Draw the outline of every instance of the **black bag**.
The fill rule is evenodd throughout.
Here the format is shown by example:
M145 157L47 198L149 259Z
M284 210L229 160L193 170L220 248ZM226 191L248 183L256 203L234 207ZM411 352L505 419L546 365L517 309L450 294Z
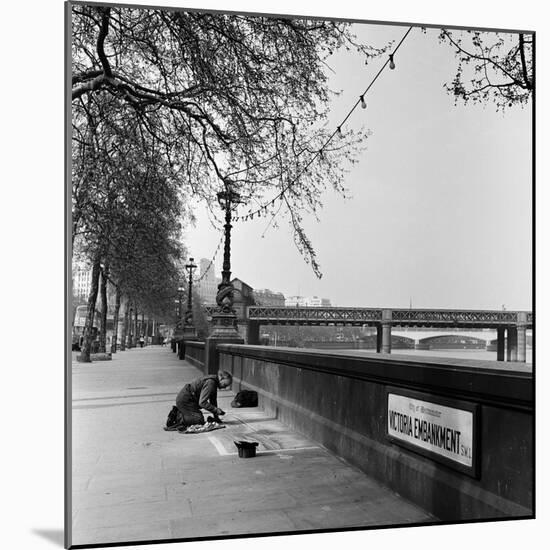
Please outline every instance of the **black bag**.
M231 403L232 408L249 407L254 407L258 406L258 395L256 391L248 390L242 390L237 393L234 399Z
M169 414L168 415L166 423L166 427L169 428L176 426L176 425L181 423L181 414L176 406L173 406Z

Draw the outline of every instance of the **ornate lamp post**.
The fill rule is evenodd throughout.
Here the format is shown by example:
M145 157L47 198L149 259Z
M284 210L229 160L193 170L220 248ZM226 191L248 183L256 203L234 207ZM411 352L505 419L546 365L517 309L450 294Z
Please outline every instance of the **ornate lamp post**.
M188 290L186 310L182 322L183 323L182 327L183 331L182 338L180 342L179 353L179 359L185 359L185 340L192 340L196 339L196 333L193 321L192 300L192 282L193 270L198 267L193 263L195 259L191 258L185 268L188 272Z
M187 303L184 321L184 332L186 335L192 331L193 335L195 334L195 329L193 321L192 298L193 270L197 268L197 265L194 264L194 258L190 258L189 263L185 265L185 269L187 270L188 274L188 290Z
M176 316L176 321L175 328L172 340L172 351L175 352L176 350L176 346L181 344L180 343L183 338L183 323L184 321L182 315L183 314L182 309L183 300L185 289L183 286L179 286L178 289L177 300L178 304Z
M183 299L185 291L185 289L183 286L179 286L178 289L178 306L177 317L177 321L176 325L178 322L182 317L182 313L183 313L182 309Z
M241 339L237 329L237 318L233 306L233 298L234 288L230 281L231 271L230 258L231 236L231 219L232 207L240 202L240 196L233 188L233 183L228 178L225 182L225 190L217 194L217 198L220 205L225 211L225 219L224 230L225 234L224 249L224 255L222 275L222 280L218 288L216 299L218 307L218 311L212 315L212 320L213 330L211 338L222 339Z

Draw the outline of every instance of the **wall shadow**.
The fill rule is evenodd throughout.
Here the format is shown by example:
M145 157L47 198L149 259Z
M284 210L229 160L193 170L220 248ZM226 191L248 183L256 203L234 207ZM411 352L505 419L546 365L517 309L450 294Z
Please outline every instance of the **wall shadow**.
M56 544L63 549L64 546L64 529L33 529L33 533L47 540Z

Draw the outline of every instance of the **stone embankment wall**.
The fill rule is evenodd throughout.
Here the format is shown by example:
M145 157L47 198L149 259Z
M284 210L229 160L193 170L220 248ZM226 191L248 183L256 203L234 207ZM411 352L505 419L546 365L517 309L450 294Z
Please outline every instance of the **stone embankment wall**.
M250 389L258 392L260 406L290 427L314 440L444 521L533 516L533 382L530 367L524 364L375 354L357 357L345 353L259 346L222 344L218 346L221 368L234 374L233 390ZM390 438L388 432L388 395L392 392L403 393L428 402L440 402L452 408L475 410L476 425L473 446L472 469L458 467L451 461L440 460L413 447L409 448Z
M205 343L197 341L191 341L185 343L185 359L194 366L204 371L205 355Z

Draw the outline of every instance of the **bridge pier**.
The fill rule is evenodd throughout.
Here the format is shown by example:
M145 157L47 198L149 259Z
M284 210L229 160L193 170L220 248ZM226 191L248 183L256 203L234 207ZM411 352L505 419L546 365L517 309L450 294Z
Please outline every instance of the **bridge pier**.
M380 352L390 354L391 352L391 323L383 323L382 326L382 348Z
M391 328L392 310L382 310L382 341L381 352L389 354L391 353Z
M527 320L526 315L523 311L518 314L517 339L517 361L522 362L526 362L526 322Z
M517 326L517 362L526 362L526 330L525 326Z
M513 326L507 327L507 361L517 361L517 327Z
M376 334L376 351L377 353L381 353L382 347L382 325L378 324L376 326L377 333Z
M500 326L497 330L497 361L504 361L505 357L505 328Z
M246 340L247 344L252 345L260 345L260 323L251 321L249 321L247 328L247 336Z

